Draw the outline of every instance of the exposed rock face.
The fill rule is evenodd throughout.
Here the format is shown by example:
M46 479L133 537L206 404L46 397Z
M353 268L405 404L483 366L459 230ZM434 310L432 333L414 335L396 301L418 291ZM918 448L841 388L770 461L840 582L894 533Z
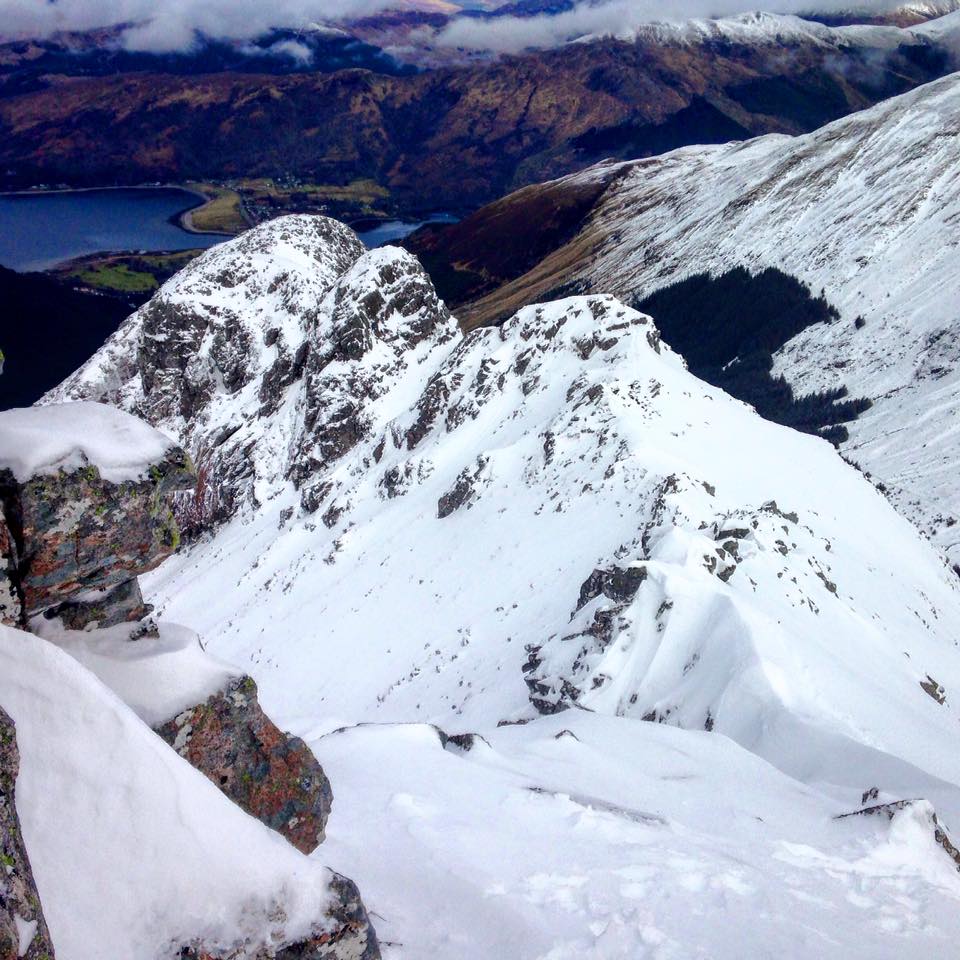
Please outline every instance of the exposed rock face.
M307 939L285 945L268 954L261 952L254 955L230 953L228 957L220 953L210 952L201 946L186 947L180 952L181 960L235 960L242 955L245 960L379 960L381 955L377 935L353 881L332 872L330 886L331 902L322 923L318 924L315 932Z
M22 615L22 605L13 574L16 567L16 549L13 537L0 514L0 623L8 625L14 625L20 622Z
M85 600L69 601L47 610L46 615L50 617L58 617L67 630L83 630L94 624L97 628L104 628L127 622L134 622L142 620L152 612L153 606L144 602L138 580L131 578L110 589L103 591L102 596Z
M417 369L433 349L447 344L458 336L455 323L443 303L437 299L432 283L415 258L408 253L393 249L373 251L359 261L341 278L328 301L330 325L311 352L304 381L303 427L291 466L291 475L302 489L302 504L309 510L322 499L323 484L312 480L324 467L348 454L361 440L368 439L392 412L389 395L407 369Z
M92 464L73 471L39 475L19 483L9 470L0 471L0 494L6 521L18 550L13 576L23 599L23 616L28 617L91 589L111 589L155 567L178 547L179 532L169 503L174 492L193 487L194 473L188 457L179 448L172 448L163 460L151 466L146 476L116 484L103 479L98 468Z
M22 838L15 802L15 785L19 767L19 758L13 721L0 707L0 960L53 960L54 952L27 853Z
M434 349L457 337L456 325L414 256L392 247L368 252L350 228L321 216L293 216L276 219L204 254L173 278L113 336L95 358L46 399L99 399L131 411L180 439L198 464L199 486L178 500L178 518L190 533L232 516L244 505L255 506L290 480L301 489L304 508L314 511L327 496L317 477L328 464L341 459L399 410L388 397L404 370L427 364Z
M258 702L256 685L250 677L242 677L232 682L226 690L211 697L204 703L183 712L157 729L158 734L244 810L279 832L304 853L310 853L321 843L332 803L331 787L319 763L303 740L285 734L265 715Z
M378 940L354 881L335 873L330 884L333 901L327 915L328 921L332 929L326 933L319 934L304 944L284 948L277 956L286 960L314 960L379 960L380 952Z

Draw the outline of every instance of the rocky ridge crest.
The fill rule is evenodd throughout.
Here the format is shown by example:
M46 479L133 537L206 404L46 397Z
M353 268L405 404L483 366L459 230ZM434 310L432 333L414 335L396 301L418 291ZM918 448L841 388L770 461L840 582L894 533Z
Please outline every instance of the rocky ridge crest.
M292 216L276 219L204 254L164 285L150 301L128 319L95 357L45 399L90 399L118 405L179 439L196 461L200 479L196 492L178 501L178 515L187 532L195 532L269 498L289 478L302 492L302 504L310 511L319 503L316 475L395 415L399 404L389 396L407 369L420 378L438 351L457 336L456 326L415 257L394 247L367 252L351 229L325 217Z

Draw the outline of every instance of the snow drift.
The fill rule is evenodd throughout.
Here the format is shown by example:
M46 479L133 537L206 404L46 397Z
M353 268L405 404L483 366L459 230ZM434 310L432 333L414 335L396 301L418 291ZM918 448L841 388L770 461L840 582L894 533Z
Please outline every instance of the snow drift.
M180 947L199 941L214 950L270 948L309 932L329 905L330 871L298 853L283 839L235 807L172 750L92 674L50 642L0 626L0 700L14 720L22 759L16 798L24 835L58 959L79 960L111 956L142 960L177 956Z

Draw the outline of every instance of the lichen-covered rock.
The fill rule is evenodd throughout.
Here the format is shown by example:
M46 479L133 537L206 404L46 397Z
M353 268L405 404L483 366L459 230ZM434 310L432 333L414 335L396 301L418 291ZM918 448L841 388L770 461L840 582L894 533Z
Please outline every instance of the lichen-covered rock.
M97 466L90 464L68 472L43 473L21 482L8 470L0 470L0 501L17 549L17 563L13 573L22 598L24 617L29 617L91 589L109 589L154 568L177 548L180 534L169 503L173 492L193 487L195 476L190 460L182 450L173 446L160 461L150 466L145 476L116 483L105 480Z
M22 837L15 802L15 785L19 767L19 758L13 721L0 707L0 960L54 960L54 951Z
M166 436L139 419L117 409L97 403L81 402L0 412L0 552L4 559L5 582L0 583L0 613L6 622L22 624L38 613L69 600L88 602L87 591L107 592L156 566L176 548L180 537L170 504L175 493L195 486L195 472L188 456ZM9 599L11 586L15 599Z
M380 960L381 954L377 937L354 881L332 872L330 886L331 901L325 915L309 938L281 946L268 954L261 951L254 954L233 951L228 955L218 952L211 952L200 945L185 947L180 954L181 960L268 960Z
M241 677L231 682L227 689L208 698L206 702L184 711L156 729L159 735L244 810L278 832L304 853L311 853L322 841L332 802L332 790L320 764L304 741L281 732L259 706L256 684L250 677Z

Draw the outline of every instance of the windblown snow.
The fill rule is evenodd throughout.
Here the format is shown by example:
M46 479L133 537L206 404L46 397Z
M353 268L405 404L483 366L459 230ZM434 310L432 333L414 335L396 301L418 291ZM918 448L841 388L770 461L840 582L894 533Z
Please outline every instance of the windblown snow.
M274 221L202 257L165 287L55 396L118 402L171 434L221 481L215 526L143 582L162 614L198 629L209 651L255 676L263 703L278 723L310 741L334 783L337 799L322 852L357 880L391 957L740 957L750 930L757 955L847 957L950 956L959 931L957 866L934 840L933 807L947 829L959 829L960 584L936 550L828 443L761 420L750 408L693 377L646 317L609 296L578 297L525 308L502 326L457 338L455 324L411 255L388 248L365 255L345 227L302 217ZM893 816L831 818L870 803L924 798Z
M158 462L173 445L172 441L138 418L111 406L90 402L58 406L54 412L34 408L0 411L0 470L9 469L17 480L25 481L34 475L74 470L89 465L96 467L106 481L116 483L140 478L151 464Z

